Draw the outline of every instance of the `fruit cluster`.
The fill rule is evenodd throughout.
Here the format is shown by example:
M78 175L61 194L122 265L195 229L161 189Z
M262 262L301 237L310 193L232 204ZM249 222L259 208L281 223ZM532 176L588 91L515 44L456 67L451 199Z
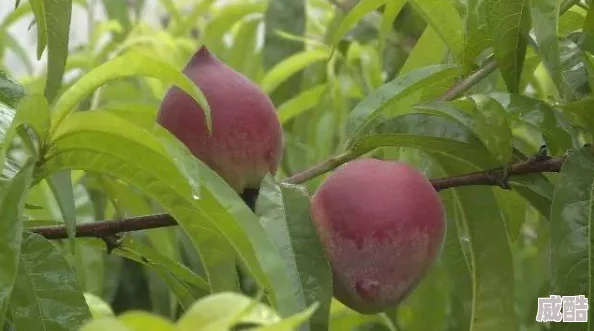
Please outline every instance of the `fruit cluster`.
M311 203L311 218L315 225L333 272L334 296L345 305L359 312L369 314L383 311L398 304L414 289L434 262L441 249L445 234L445 220L443 206L437 193L422 173L405 163L372 159L360 159L345 164L328 177L313 195ZM273 103L259 87L218 59L203 45L191 59L183 71L203 92L211 108L212 132L208 132L203 111L192 98L175 86L170 89L162 102L157 121L185 144L194 155L215 171L240 195L247 190L257 190L266 173L276 174L283 152L283 133Z

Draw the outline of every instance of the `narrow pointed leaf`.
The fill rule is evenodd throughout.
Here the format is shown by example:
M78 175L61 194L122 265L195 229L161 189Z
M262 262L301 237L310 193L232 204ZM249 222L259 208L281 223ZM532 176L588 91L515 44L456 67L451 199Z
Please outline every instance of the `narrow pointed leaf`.
M329 54L328 52L321 50L309 50L307 51L299 52L285 59L277 64L268 71L261 81L260 85L263 90L268 93L272 92L288 79L298 72L318 61L324 60L328 58Z
M421 68L425 66L434 65L442 62L446 50L446 46L439 36L431 26L428 26L419 39L410 53L405 63L400 71L400 76L413 70Z
M29 232L24 232L18 277L10 301L10 309L14 324L17 330L75 330L92 317L83 294L72 269L57 247L40 235Z
M458 68L447 65L433 65L409 72L408 74L401 76L383 85L358 103L350 113L347 122L347 137L351 140L356 138L367 130L374 124L377 124L377 119L381 117L382 113L388 108L409 95L439 81L458 75Z
M21 252L21 248L23 225L23 211L27 191L32 181L33 169L32 163L24 168L11 180L3 185L0 194L0 268L2 268L0 275L0 325L4 324L4 317L6 313L12 293L14 283L17 277Z
M575 137L575 131L564 117L562 113L552 107L544 101L521 95L504 93L495 93L490 95L499 102L511 114L510 121L518 121L527 125L534 129L541 131L544 140L551 155L561 155L568 149L576 147Z
M279 31L296 35L304 35L305 31L306 13L306 0L273 0L268 2L267 9L265 14L266 28L264 45L263 50L263 64L266 69L270 68L292 55L303 50L303 46L290 40L281 37L276 33Z
M509 244L504 221L498 211L497 201L491 187L485 187L467 186L453 189L453 196L456 202L459 213L459 220L467 231L470 253L467 257L470 261L473 285L472 318L469 331L479 331L518 330L514 307L514 273L511 249ZM450 175L454 175L460 172L469 172L473 169L459 162L453 162L444 158L439 158L441 166Z
M560 2L557 0L530 0L530 10L532 17L536 42L537 42L540 56L543 60L553 81L561 92L570 92L565 90L567 87L563 80L558 39L559 12Z
M57 172L48 178L48 183L53 192L63 217L63 219L66 225L66 230L71 243L74 244L74 240L76 228L76 223L77 215L75 206L74 193L71 172L67 170Z
M516 93L519 91L519 81L526 53L528 32L530 27L530 18L528 0L502 0L498 1L487 1L483 7L487 25L492 37L493 41L494 54L509 92Z
M68 53L69 38L72 7L72 0L32 0L31 4L35 15L38 36L37 47L37 57L40 58L47 44L48 53L47 56L48 60L47 77L45 89L45 96L50 102L54 100L61 86L62 80L65 70Z
M387 146L393 146L417 148L429 152L443 154L470 162L482 168L489 168L497 165L496 161L483 144L471 130L458 122L447 117L434 114L414 114L414 113L395 117L380 124L367 134L353 141L349 148L359 155L378 147Z
M400 12L403 7L407 2L406 0L392 0L386 2L385 9L383 14L378 38L380 43L380 49L384 49L386 38L391 30L394 21Z
M270 307L264 304L242 294L236 293L226 292L208 296L193 304L183 315L178 321L177 326L180 331L189 331L198 329L213 330L227 330L239 323L245 323L268 324L281 320L281 317Z
M277 108L277 112L282 125L294 118L318 105L318 104L328 89L328 84L324 83L315 86L307 90L303 91L298 95L282 104Z
M475 62L478 56L486 49L492 46L493 40L493 36L486 22L488 13L484 9L487 4L491 0L468 0L466 10L465 20L464 24L465 40L463 62L465 68L470 69Z
M7 74L0 70L0 102L5 104L11 107L16 107L19 101L24 97L25 93L24 87L9 77Z
M261 188L257 204L257 210L262 225L277 246L291 276L294 295L299 297L300 309L304 310L317 302L319 307L307 324L310 326L310 330L327 329L328 318L332 296L332 281L331 270L310 215L310 203L308 195L303 187L284 184L278 185L268 176Z
M502 166L506 166L511 159L513 147L512 144L512 132L507 118L508 114L501 104L490 98L486 97L477 103L477 110L474 115L474 130L479 136L487 148L495 158L499 161Z
M455 1L451 0L412 0L408 2L413 6L413 8L417 11L442 39L452 53L458 58L462 53L464 38L462 27L463 27L462 20L457 10Z
M19 104L18 108L14 112L14 116L3 138L2 146L0 148L0 172L5 166L7 158L7 154L11 149L13 140L23 126L31 127L39 140L38 143L42 143L46 138L49 128L49 113L47 101L44 97L38 94L33 94L25 97ZM13 113L12 109L6 111Z
M594 297L594 269L592 265L594 258L594 237L592 229L594 225L594 154L589 146L578 150L574 150L569 153L555 186L554 196L550 214L551 238L551 264L553 280L553 294L564 295L583 295L589 299ZM554 323L553 330L590 330L594 321L594 311L590 308L588 312L588 323Z
M338 29L334 31L331 38L332 46L336 46L345 35L368 14L382 5L388 1L386 0L363 0L356 3L356 4L348 13L342 20Z
M71 112L74 110L75 106L101 86L110 81L115 79L133 76L146 76L158 79L165 83L174 84L193 97L196 102L201 105L207 119L207 127L211 130L211 124L210 109L205 97L197 86L186 76L179 70L167 63L157 59L135 51L131 51L121 56L115 58L97 67L85 75L61 95L54 107L54 113L52 119L52 131L55 131L55 127Z

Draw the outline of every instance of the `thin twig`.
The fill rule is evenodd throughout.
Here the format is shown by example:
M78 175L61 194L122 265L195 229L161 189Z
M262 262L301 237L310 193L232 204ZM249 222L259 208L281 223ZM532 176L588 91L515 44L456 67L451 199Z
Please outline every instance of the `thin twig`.
M89 223L81 224L76 227L76 237L97 238L104 238L108 236L120 233L174 226L178 224L171 215L164 213L111 220L105 220ZM68 238L65 227L60 224L55 226L44 226L32 227L27 230L40 234L48 239L63 239Z
M476 185L504 185L506 180L503 169L500 168L467 174L459 176L431 180L435 189L439 191L445 189L463 186ZM526 161L509 166L507 176L513 176L547 172L560 172L564 159L562 156L557 158L548 158L536 161Z

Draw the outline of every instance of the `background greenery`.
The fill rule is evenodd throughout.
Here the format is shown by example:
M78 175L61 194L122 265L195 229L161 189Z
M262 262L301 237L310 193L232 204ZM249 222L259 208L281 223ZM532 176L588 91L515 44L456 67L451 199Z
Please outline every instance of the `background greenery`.
M117 319L97 319L84 330L164 330L227 329L240 322L282 331L299 325L303 330L592 330L593 310L588 323L535 323L538 297L553 294L594 296L593 246L594 156L585 144L593 141L592 88L594 81L594 12L589 1L525 0L227 0L161 0L152 12L142 0L17 0L14 5L4 0L2 6L14 6L0 23L0 58L18 59L22 64L2 65L0 73L0 121L2 128L0 210L0 320L6 330L76 330L93 316L136 310ZM340 154L339 163L362 155L409 162L434 179L505 166L539 155L568 156L562 172L511 176L508 191L496 186L464 186L439 192L447 211L448 230L442 256L411 296L399 306L377 315L360 315L331 299L329 268L310 223L308 198L327 173L294 186L266 179L254 214L219 177L192 156L176 139L154 125L154 117L165 91L174 83L203 103L200 91L179 71L202 43L229 65L260 85L272 97L285 132L285 151L277 177L278 181ZM166 212L181 225L124 234L117 248L106 255L108 238L74 238L75 225ZM73 6L88 24L88 41L74 47L69 40ZM71 238L49 241L30 228L63 223ZM13 25L30 24L30 31L15 35ZM31 53L24 41L36 35L36 49ZM250 296L270 305L257 305ZM445 94L453 85L456 93Z

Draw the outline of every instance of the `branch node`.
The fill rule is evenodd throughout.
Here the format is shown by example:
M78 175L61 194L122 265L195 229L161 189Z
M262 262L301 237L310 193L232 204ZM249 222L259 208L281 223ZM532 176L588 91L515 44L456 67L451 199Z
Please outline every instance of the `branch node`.
M548 149L546 145L542 145L536 153L530 157L527 161L527 163L536 163L549 160L553 158L552 157L548 155Z
M493 182L501 188L506 190L510 190L512 189L508 181L510 174L509 170L506 168L502 169L504 170L491 172L490 176L493 180Z
M112 251L120 246L122 238L119 234L113 234L109 235L103 235L99 237L105 242L106 246L107 254L111 254Z

